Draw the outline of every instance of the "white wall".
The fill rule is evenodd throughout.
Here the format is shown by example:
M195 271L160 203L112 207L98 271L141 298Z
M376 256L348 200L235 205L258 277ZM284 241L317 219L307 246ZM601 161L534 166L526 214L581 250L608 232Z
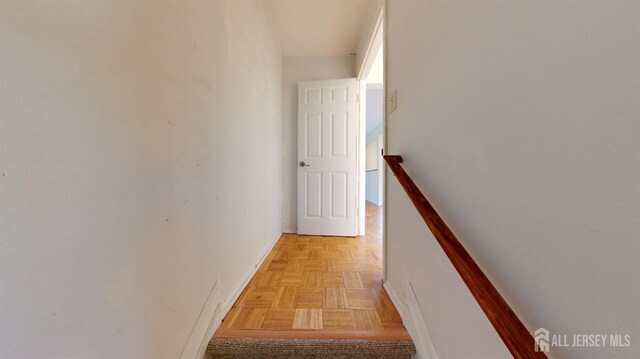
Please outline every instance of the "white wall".
M637 103L640 90L640 2L636 1L421 1L388 1L388 89L398 88L398 109L388 118L388 153L403 155L406 169L531 331L542 326L557 334L632 334L632 348L552 348L552 358L640 358L640 220L640 108ZM508 358L503 346L393 176L388 175L387 265L389 284L405 302L412 300L405 283L412 281L440 358Z
M40 1L0 2L0 174L0 357L7 358L176 358L180 356L213 285L217 279L216 303L229 298L267 247L279 236L281 219L281 99L282 59L273 43L262 7L258 1L120 2L108 1ZM198 345L205 335L194 331Z
M366 142L368 143L373 140L377 140L379 135L382 131L384 103L384 94L382 88L367 89L366 94Z
M296 232L297 228L297 168L298 160L297 149L298 123L297 100L298 82L303 81L334 79L355 77L354 56L344 56L340 57L284 57L283 64L282 94L283 112L282 134L283 138L282 161L282 227L285 232Z
M379 205L380 204L379 191L378 187L379 185L379 178L378 170L373 170L371 171L367 171L365 176L366 180L366 201Z
M380 156L380 149L379 136L383 130L383 125L382 121L383 113L383 103L384 95L382 89L367 89L366 94L366 119L367 123L366 134L366 143L368 144L374 141L378 142L378 147L377 156ZM366 194L365 196L366 200L375 204L382 204L380 196L380 191L379 170L375 170L366 172ZM379 166L382 164L378 161Z
M360 72L364 65L365 57L376 28L378 18L384 4L384 0L367 0L370 2L367 13L360 15L365 18L364 25L357 43L355 65L357 76L363 75Z

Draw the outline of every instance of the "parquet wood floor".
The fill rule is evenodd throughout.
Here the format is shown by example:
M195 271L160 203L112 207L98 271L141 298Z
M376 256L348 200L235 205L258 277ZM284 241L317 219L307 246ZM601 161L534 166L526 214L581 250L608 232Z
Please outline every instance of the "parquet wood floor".
M225 318L216 336L233 335L238 336L243 332L237 330L254 330L252 336L260 336L260 330L270 331L269 336L296 337L307 331L303 336L309 336L308 330L323 331L317 335L323 337L360 335L362 331L369 331L367 335L378 333L384 338L385 331L392 331L393 335L405 336L406 332L396 309L382 285L381 207L367 203L366 236L354 237L338 237L304 236L284 233ZM281 331L277 335L272 331Z

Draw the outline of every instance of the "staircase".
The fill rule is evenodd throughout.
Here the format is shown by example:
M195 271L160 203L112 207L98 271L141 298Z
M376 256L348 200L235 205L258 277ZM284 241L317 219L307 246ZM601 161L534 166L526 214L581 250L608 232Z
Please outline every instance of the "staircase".
M368 339L318 339L250 338L236 338L214 337L209 344L208 351L213 359L250 358L274 358L285 359L292 358L371 359L385 358L398 359L408 359L416 350L410 338L394 340Z

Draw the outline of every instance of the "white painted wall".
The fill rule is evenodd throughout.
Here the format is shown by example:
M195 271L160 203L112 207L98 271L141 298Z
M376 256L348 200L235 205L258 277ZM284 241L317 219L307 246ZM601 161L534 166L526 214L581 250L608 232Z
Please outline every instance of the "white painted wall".
M383 57L384 51L382 44L381 44L375 59L372 64L368 75L367 76L367 82L370 86L374 86L382 88L384 81L384 61Z
M384 98L383 89L367 89L366 94L366 143L368 144L374 141L379 142L379 137L383 130L383 104ZM379 170L375 170L366 172L366 200L375 204L382 205L380 191ZM376 153L379 158L381 145L378 143L378 149ZM378 160L379 168L382 163Z
M516 1L508 2L392 1L388 2L388 89L398 89L398 109L388 119L389 153L403 155L406 169L529 328L544 327L557 334L632 334L632 347L625 349L553 348L553 358L640 358L640 220L640 108L637 101L640 88L640 1ZM503 346L393 176L389 174L387 200L388 209L387 264L390 285L406 301L410 301L405 282L412 281L440 358L507 358Z
M366 171L366 201L379 205L380 201L378 188L379 184L379 179L378 170Z
M297 153L298 141L297 95L299 81L306 81L345 78L355 77L354 56L342 56L340 57L284 57L283 61L282 90L283 117L282 130L283 145L282 152L282 227L284 231L296 233L297 229L297 173L298 157Z
M368 143L373 140L377 140L379 135L382 131L384 103L384 94L382 88L369 89L366 90L366 97L367 101L366 106L366 142Z
M384 0L369 0L369 6L366 13L362 13L361 15L363 19L362 31L358 40L356 52L355 67L358 76L364 75L360 73L363 69L365 58L374 34L379 16L384 6Z
M0 358L179 358L216 279L216 304L232 295L265 249L280 235L281 216L282 59L272 40L261 4L257 1L120 2L106 1L39 1L0 2L0 274ZM194 331L197 347L205 335Z

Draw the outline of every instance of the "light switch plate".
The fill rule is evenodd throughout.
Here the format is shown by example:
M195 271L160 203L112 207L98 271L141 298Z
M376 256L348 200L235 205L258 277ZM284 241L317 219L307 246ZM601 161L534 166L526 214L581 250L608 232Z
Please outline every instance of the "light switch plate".
M397 89L393 89L389 94L388 104L389 108L389 113L393 113L397 108Z

